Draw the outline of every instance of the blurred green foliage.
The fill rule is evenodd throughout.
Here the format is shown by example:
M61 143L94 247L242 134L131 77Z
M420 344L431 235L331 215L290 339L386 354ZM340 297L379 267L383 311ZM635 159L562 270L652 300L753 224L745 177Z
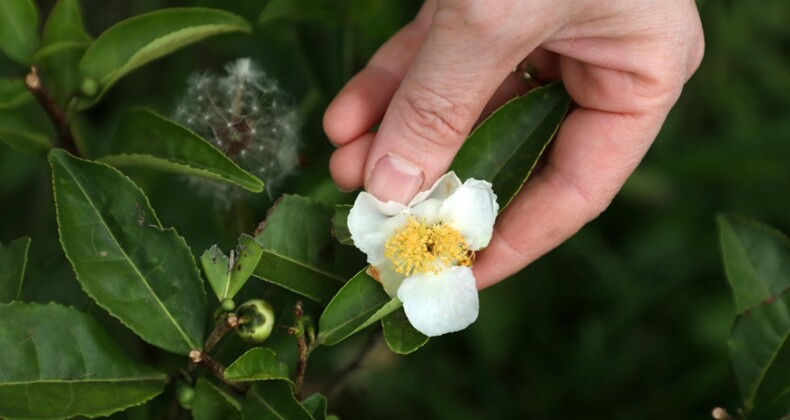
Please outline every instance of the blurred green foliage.
M363 368L330 403L330 410L346 418L606 418L611 419L706 418L715 405L735 411L740 402L725 348L734 310L721 267L714 217L720 211L743 213L790 233L790 28L790 3L783 1L699 1L707 43L705 60L686 88L653 148L606 213L564 244L511 279L481 293L481 318L467 331L430 341L422 350L406 357L392 355L383 345L376 347ZM113 87L101 104L74 123L91 156L105 152L123 109L143 104L170 115L192 72L218 69L232 58L249 56L259 62L291 94L303 117L303 163L299 175L268 198L265 194L228 213L207 211L212 202L189 191L181 180L168 174L133 172L135 181L147 192L164 225L176 227L197 254L217 242L224 250L233 247L239 232L251 232L275 197L283 192L305 194L329 204L348 203L354 196L338 192L328 178L327 161L332 149L321 131L321 112L341 86L393 32L409 20L419 6L417 1L345 0L341 5L367 8L363 18L328 24L275 22L256 26L252 35L229 35L190 47L134 73ZM0 143L0 238L4 243L23 235L33 237L23 298L43 302L56 300L91 312L106 326L118 325L91 302L79 288L58 244L48 167L43 159L19 153ZM167 6L196 5L228 9L256 22L264 4L253 0L112 1L85 0L86 24L94 36L123 18ZM322 389L367 340L360 336L338 347L321 349L312 356L307 388ZM26 70L0 57L0 76L23 76ZM121 327L112 330L124 343L136 341ZM42 11L52 7L52 1L41 0Z

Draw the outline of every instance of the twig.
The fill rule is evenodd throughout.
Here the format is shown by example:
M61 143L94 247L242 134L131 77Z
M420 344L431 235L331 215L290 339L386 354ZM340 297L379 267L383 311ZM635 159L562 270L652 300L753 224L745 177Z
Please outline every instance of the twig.
M75 156L82 156L77 147L70 129L66 115L47 92L43 85L36 66L32 66L30 71L25 78L25 84L27 88L34 96L45 111L54 126L56 130L60 146Z
M203 352L206 353L210 352L226 333L236 328L239 324L238 317L234 314L230 313L225 316L225 318L217 322L214 329L205 342L203 348Z
M304 320L303 304L301 300L297 300L294 310L295 322L295 327L289 328L289 334L296 336L298 353L297 369L295 381L295 395L297 400L301 400L301 391L305 376L309 354L306 339Z
M190 361L194 364L203 366L211 372L220 380L233 388L240 393L246 393L248 385L244 383L236 382L227 380L224 376L225 366L216 361L200 350L195 349L195 350L190 351L189 355Z
M712 414L713 419L718 420L733 420L733 418L728 414L726 410L720 407L717 407L712 410L711 416Z
M326 394L328 399L331 400L335 399L352 375L358 370L378 343L382 335L383 330L379 328L369 336L368 341L363 347L352 362L341 371L336 374L331 381L331 385Z

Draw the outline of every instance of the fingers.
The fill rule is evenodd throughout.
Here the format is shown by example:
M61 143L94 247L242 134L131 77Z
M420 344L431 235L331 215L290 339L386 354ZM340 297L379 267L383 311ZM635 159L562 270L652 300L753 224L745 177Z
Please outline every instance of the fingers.
M407 202L419 191L428 187L444 173L487 102L500 84L522 58L524 49L531 50L540 42L540 28L535 25L536 35L525 37L530 41L523 45L503 37L497 31L495 18L485 18L476 26L464 19L463 11L440 9L436 12L429 32L421 49L389 105L369 154L365 171L366 190L381 200Z
M427 33L431 17L435 9L435 1L426 1L415 19L404 27L379 48L366 67L350 80L327 108L323 121L324 129L330 141L336 145L342 145L350 142L368 131L381 120L392 97L401 82L424 40Z
M375 134L370 132L339 148L332 154L329 165L330 171L334 181L340 189L348 191L362 187L363 179L364 164L368 154Z

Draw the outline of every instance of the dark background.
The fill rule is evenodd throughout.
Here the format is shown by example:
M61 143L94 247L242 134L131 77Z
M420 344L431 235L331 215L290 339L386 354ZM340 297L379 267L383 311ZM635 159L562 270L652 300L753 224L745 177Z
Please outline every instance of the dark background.
M652 149L608 210L576 236L511 279L481 293L480 320L464 332L432 340L421 350L407 357L392 355L381 342L329 407L344 418L605 418L609 419L708 418L714 405L734 410L739 404L737 386L729 365L726 343L734 312L720 260L714 216L720 212L741 212L790 233L790 3L784 0L699 1L707 45L704 63L688 85ZM87 148L94 157L102 153L123 109L131 105L145 105L170 114L191 72L219 68L234 57L252 56L288 91L303 114L303 162L299 176L271 195L249 199L246 205L228 213L211 212L211 201L190 191L182 180L166 174L133 173L135 180L147 191L165 226L175 226L197 253L216 242L229 249L241 231L249 231L263 216L272 199L281 193L307 194L329 204L351 201L354 195L339 193L328 178L327 161L331 149L321 131L320 117L328 101L387 37L413 16L419 2L364 0L337 2L315 0L357 13L325 23L306 22L257 25L252 36L226 36L198 44L138 70L114 87L101 105L86 115ZM24 291L25 299L69 303L99 315L100 311L81 292L57 242L47 164L40 158L23 155L0 143L0 239L5 243L24 234L33 237L31 263ZM246 0L160 1L91 1L83 1L87 26L94 36L121 19L165 6L196 4L232 10L255 22L265 2ZM316 350L308 375L308 388L321 390L367 340L362 335L334 348ZM1 75L23 75L25 71L0 57ZM40 1L45 11L53 2Z

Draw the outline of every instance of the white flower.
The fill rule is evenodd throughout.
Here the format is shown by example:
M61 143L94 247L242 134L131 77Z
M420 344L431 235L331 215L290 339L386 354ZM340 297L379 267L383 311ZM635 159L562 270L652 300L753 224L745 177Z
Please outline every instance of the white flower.
M436 336L464 329L476 320L479 308L476 284L471 268L475 252L487 246L492 236L494 223L498 210L497 200L489 182L472 179L462 183L453 171L442 176L429 190L418 193L408 205L391 201L384 203L365 192L360 193L348 216L348 227L356 247L363 251L372 267L371 274L379 281L390 296L396 296L402 301L408 319L417 330L428 336Z

